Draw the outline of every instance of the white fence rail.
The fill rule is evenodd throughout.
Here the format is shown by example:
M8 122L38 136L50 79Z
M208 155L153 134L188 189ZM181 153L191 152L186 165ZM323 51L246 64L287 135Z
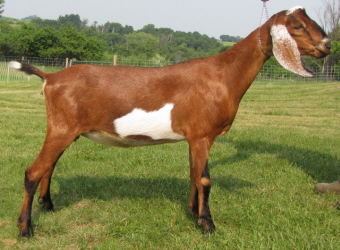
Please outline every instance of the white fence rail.
M55 72L72 65L79 64L108 65L125 65L145 67L157 67L170 65L176 62L161 60L151 60L131 59L117 58L114 62L102 61L74 61L66 59L54 58L7 58L0 58L0 82L21 81L41 81L37 76L29 76L21 72L8 67L8 61L14 60L31 64L47 72ZM311 68L315 75L313 78L307 78L299 76L284 69L281 66L265 65L258 74L256 81L329 81L340 81L340 67L329 67L325 68L317 67Z

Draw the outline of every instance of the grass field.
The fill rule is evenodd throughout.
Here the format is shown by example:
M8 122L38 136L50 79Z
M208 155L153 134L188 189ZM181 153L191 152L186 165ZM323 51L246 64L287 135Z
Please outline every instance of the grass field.
M313 189L317 182L333 182L340 177L340 83L254 83L243 99L233 127L226 136L218 138L211 151L210 170L213 184L210 202L211 210L217 229L215 234L203 235L201 230L186 212L189 198L189 182L188 151L186 142L156 146L125 149L106 147L81 138L69 147L58 164L52 180L51 192L56 212L42 212L36 198L33 207L33 219L35 235L32 239L19 239L16 223L22 203L24 171L39 153L45 134L45 108L40 83L0 83L0 249L340 249L340 212L334 207L340 196L318 194Z
M230 47L234 45L235 44L237 43L233 42L226 42L220 41L223 45L224 46L230 46Z

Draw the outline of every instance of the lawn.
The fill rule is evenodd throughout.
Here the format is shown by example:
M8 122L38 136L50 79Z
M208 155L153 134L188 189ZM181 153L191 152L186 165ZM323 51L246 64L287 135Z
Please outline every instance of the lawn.
M333 182L340 177L340 83L300 83L292 82L254 83L244 97L232 128L228 134L217 139L212 149L210 159L210 172L213 184L210 205L217 231L211 235L204 235L191 216L186 213L189 199L189 182L188 149L186 142L156 146L124 149L108 147L94 143L82 137L68 148L59 162L52 179L51 194L56 207L54 212L42 212L36 196L33 207L33 220L35 236L29 240L18 238L17 218L20 211L23 194L24 171L35 158L43 143L46 128L44 98L40 95L41 87L40 83L0 82L0 249L7 249L309 249L338 249L340 242L340 211L334 207L340 196L319 194L314 191L314 185L319 182Z

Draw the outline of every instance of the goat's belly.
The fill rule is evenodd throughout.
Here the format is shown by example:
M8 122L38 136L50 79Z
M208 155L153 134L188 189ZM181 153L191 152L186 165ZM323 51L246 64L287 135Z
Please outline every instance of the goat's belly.
M148 137L147 141L153 140L154 141L170 140L174 141L183 140L186 138L184 136L177 133L172 129L172 119L171 114L174 104L168 103L161 108L157 110L151 111L146 111L142 109L136 108L129 113L113 121L114 129L119 136L124 138L133 137L137 138L137 140L142 139L143 142Z
M176 139L178 140L170 139L159 139L155 140L150 137L142 135L131 135L126 137L122 137L110 134L105 132L99 131L92 131L81 134L85 137L97 143L110 146L127 147L133 147L142 146L155 145L167 143L172 143L180 141L185 139L186 138Z

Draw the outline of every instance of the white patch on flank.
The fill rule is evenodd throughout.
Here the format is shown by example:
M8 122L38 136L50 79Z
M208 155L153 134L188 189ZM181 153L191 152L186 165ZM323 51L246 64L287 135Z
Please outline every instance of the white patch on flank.
M12 69L17 69L17 70L21 69L22 66L21 63L20 63L16 61L10 61L9 63L9 67L14 68Z
M296 6L290 9L286 12L286 15L289 15L293 13L297 10L299 9L304 10L305 8L301 6Z
M172 129L171 112L175 104L166 104L164 107L158 110L149 112L136 108L130 113L114 121L115 130L121 137L125 137L135 135L141 135L150 137L154 140L168 139L171 140L181 140L185 139L185 137L176 133Z

